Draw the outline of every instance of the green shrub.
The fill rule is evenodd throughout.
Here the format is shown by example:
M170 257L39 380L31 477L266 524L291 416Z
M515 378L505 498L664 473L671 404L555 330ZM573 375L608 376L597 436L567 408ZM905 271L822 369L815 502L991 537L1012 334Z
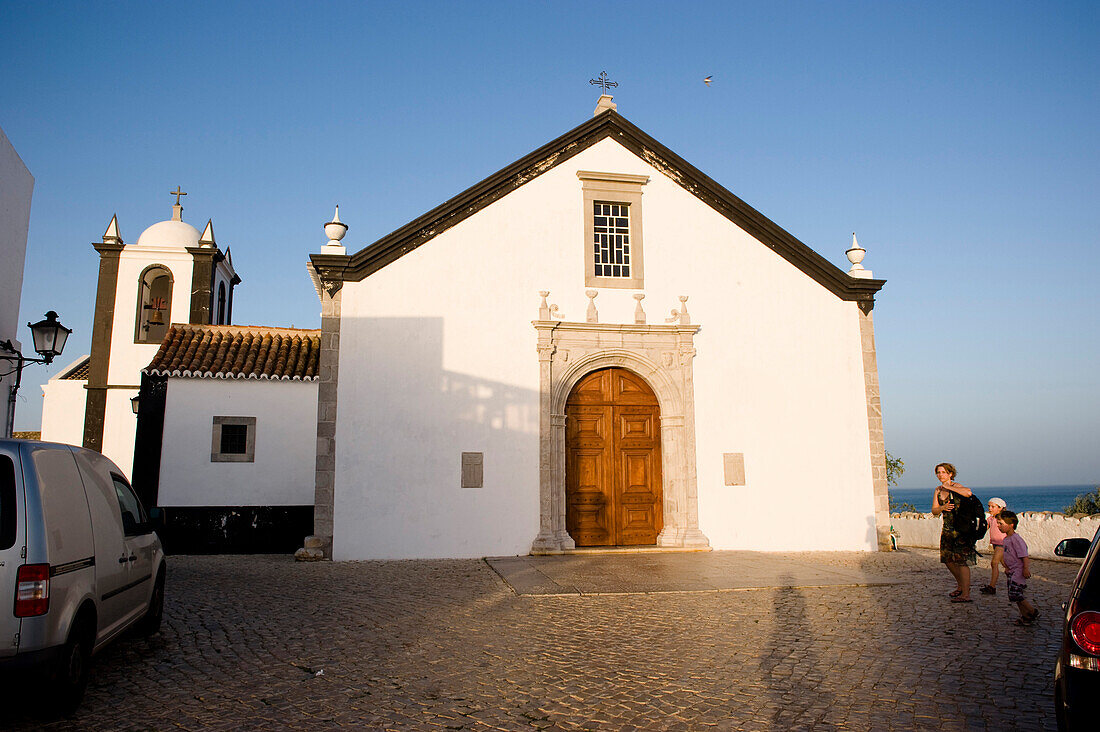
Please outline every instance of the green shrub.
M899 477L905 472L904 462L901 459L893 457L888 450L885 451L886 473L888 486L897 486ZM889 499L889 509L891 513L909 512L918 513L920 512L912 503L905 502L898 504L891 496Z
M1064 513L1068 516L1079 514L1095 515L1100 513L1100 486L1095 491L1077 496L1074 503L1064 509Z
M886 471L887 481L889 486L897 486L898 480L905 471L904 463L901 459L893 457L887 449L885 452Z

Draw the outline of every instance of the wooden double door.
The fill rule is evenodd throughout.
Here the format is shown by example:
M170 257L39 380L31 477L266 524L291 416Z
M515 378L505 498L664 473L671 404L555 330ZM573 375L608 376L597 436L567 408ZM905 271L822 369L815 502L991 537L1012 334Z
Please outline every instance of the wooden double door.
M582 379L571 392L566 405L566 521L568 532L578 546L654 545L663 526L660 427L659 405L653 391L639 376L624 369L610 368L593 372Z

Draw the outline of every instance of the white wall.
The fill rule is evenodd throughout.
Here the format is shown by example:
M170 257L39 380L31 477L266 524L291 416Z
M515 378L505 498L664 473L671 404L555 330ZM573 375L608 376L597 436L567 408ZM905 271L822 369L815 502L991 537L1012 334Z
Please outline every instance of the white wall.
M1059 513L1045 512L1025 512L1018 515L1019 523L1017 531L1024 538L1031 556L1050 558L1055 557L1053 550L1062 539L1080 537L1092 539L1100 526L1100 515L1080 518L1071 518ZM891 515L891 524L896 534L899 547L917 547L938 549L943 518L921 513L902 513ZM987 552L989 542L988 536L977 545L980 551Z
M86 353L60 370L59 375L52 378L42 386L43 396L41 439L45 441L63 443L82 447L83 440L87 390L85 388L87 380L62 379L61 375L69 372L79 363L88 358ZM114 462L128 474L132 463L132 453L130 459L125 463Z
M314 505L317 393L317 382L246 379L218 379L168 378L158 503L163 506L269 506ZM213 417L217 416L256 417L255 463L211 462Z
M568 321L585 320L583 196L576 170L650 175L642 194L646 309L650 323L660 323L686 294L693 322L703 325L696 339L695 384L700 524L715 548L873 550L876 546L864 381L856 305L838 298L610 138L573 157L359 283L343 285L335 501L334 558L453 557L527 553L539 527L538 366L532 320L538 318L539 290L548 290ZM602 322L633 323L634 291L602 289L596 301ZM485 452L485 488L460 489L461 451ZM723 452L744 452L748 486L722 486ZM789 514L794 509L816 516L791 532ZM735 519L745 514L761 517L752 523Z
M1 128L0 131L0 265L0 340L10 340L28 356L35 356L28 332L28 348L23 349L19 333L19 313L34 179ZM0 434L7 434L8 401L9 390L16 378L12 375L0 377ZM0 368L0 372L7 372L9 368ZM11 362L0 362L1 367Z

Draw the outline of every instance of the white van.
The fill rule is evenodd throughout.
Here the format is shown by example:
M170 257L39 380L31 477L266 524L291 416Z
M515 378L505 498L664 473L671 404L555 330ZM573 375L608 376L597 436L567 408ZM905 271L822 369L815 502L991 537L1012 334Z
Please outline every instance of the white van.
M50 697L62 714L72 714L82 699L92 655L131 627L150 635L159 629L163 608L166 566L162 548L137 497L119 469L100 453L68 445L0 438L0 671L38 671L51 686Z

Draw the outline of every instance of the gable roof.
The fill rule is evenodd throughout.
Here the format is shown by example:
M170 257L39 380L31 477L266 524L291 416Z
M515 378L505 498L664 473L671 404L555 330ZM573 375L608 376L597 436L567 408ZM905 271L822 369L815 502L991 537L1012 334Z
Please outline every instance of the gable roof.
M310 254L311 262L321 281L360 281L526 183L604 139L610 137L638 156L842 299L873 303L875 293L885 284L885 280L853 278L739 198L630 122L614 110L607 110L536 150L391 233L352 255Z
M252 326L173 324L166 335L157 354L143 372L152 375L206 378L235 378L316 381L320 351L320 331Z

